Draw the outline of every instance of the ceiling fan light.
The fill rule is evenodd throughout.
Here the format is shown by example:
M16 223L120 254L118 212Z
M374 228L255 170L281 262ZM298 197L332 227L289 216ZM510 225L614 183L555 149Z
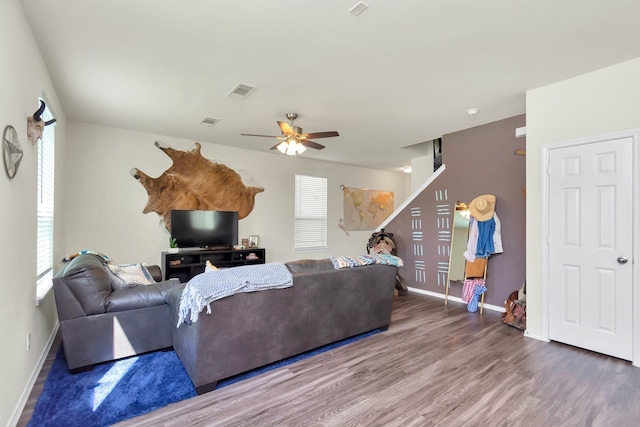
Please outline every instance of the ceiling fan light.
M285 154L293 156L296 155L296 144L295 140L290 140L288 143L288 145Z
M303 133L303 129L293 124L294 120L298 117L297 113L287 113L286 116L290 123L282 121L276 121L280 128L282 135L280 136L257 134L240 133L243 136L278 138L281 142L271 147L272 150L277 148L281 153L294 156L305 152L307 148L311 148L320 150L326 147L309 139L334 137L340 134L336 131L329 131L310 133Z
M287 141L282 141L277 147L277 148L281 153L285 154L287 150L288 145Z

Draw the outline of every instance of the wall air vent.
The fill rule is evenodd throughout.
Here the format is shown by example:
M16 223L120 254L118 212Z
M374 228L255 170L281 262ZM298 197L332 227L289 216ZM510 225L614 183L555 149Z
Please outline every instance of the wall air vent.
M204 117L199 124L205 126L211 127L217 124L220 120L220 119L208 117Z
M245 99L255 91L258 87L242 83L238 83L240 84L236 85L228 95L228 96L240 99Z

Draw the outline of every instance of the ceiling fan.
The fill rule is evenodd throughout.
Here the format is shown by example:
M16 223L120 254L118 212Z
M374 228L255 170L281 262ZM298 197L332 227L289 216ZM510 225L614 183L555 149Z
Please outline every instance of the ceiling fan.
M277 149L285 154L292 155L299 154L305 151L307 147L320 150L326 147L325 146L310 140L315 139L339 136L338 131L330 131L310 133L303 133L302 128L293 125L293 121L298 117L298 113L287 113L286 116L290 123L282 121L277 121L283 136L262 135L256 134L248 134L242 133L243 136L254 136L275 138L281 140L281 142L272 147L271 150Z

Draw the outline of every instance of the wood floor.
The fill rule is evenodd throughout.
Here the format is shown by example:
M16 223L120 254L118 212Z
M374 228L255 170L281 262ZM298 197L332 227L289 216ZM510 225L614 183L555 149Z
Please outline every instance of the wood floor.
M452 302L445 308L441 299L411 293L395 298L392 324L387 331L259 376L164 408L155 412L123 422L119 426L458 426L640 426L640 370L627 362L557 343L546 343L523 337L522 331L502 324L499 313L488 311L483 314L467 312L464 305ZM52 358L46 364L18 425L26 425Z

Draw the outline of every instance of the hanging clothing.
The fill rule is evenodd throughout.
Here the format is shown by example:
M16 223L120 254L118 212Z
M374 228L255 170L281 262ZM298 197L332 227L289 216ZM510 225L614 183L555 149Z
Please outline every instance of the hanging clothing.
M475 218L471 217L469 219L469 234L466 251L463 254L467 261L472 262L478 257L484 258L495 253L503 253L503 249L501 233L501 223L496 212L493 215L494 227L492 236L493 244L493 248L492 252L484 256L478 256L477 251L479 232L479 225L490 221L479 222ZM480 227L486 227L486 224ZM486 254L486 250L482 252Z
M493 236L494 250L493 254L494 253L503 253L503 250L501 234L501 224L496 212L494 210L494 214L493 218L495 222L495 228Z
M472 262L468 262L470 261L465 262L465 278L475 278L484 277L487 266L488 258L477 258Z
M465 279L463 286L462 298L463 302L467 303L471 302L475 294L476 290L478 286L485 286L485 280L481 278L475 278L473 279Z
M495 249L494 245L494 241L495 221L493 217L490 220L478 222L478 236L476 248L476 258L488 258L492 253L493 255Z
M467 249L463 254L466 260L470 262L474 261L476 257L476 250L478 235L478 223L473 217L469 217L469 232L467 245Z
M474 294L470 302L468 303L467 308L469 312L476 312L478 308L478 305L479 297L487 290L484 279L477 279L478 281L483 283L477 285L474 290Z

